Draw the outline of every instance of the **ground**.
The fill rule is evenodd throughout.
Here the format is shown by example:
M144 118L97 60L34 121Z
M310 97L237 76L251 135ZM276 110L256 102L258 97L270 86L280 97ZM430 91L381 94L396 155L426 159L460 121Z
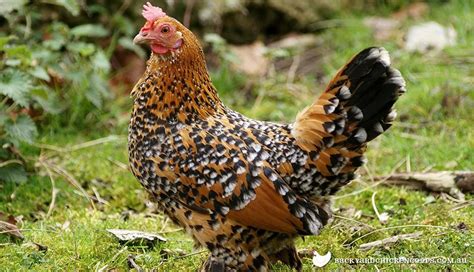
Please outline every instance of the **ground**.
M351 55L368 46L383 45L391 53L393 65L401 70L407 81L407 92L397 104L399 117L392 129L369 145L367 166L361 170L362 176L337 194L334 205L336 217L319 236L298 240L298 249L313 249L322 254L330 251L333 258L322 270L346 269L395 271L406 270L428 270L465 271L474 269L474 196L466 195L468 203L460 204L442 196L398 187L392 188L374 184L371 180L373 176L408 171L468 170L474 165L474 94L472 88L474 81L474 36L473 7L464 0L454 4L434 6L422 21L435 20L444 25L452 25L458 33L458 43L438 54L431 55L406 53L400 46L401 39L379 42L373 40L371 30L363 24L363 14L347 14L341 20L342 26L324 31L321 35L326 52L321 65L325 75L316 82L327 80ZM22 217L21 230L26 238L23 242L16 242L8 236L0 235L0 270L14 271L89 270L128 270L127 257L134 254L137 264L143 268L161 271L194 271L207 255L199 249L194 250L192 240L161 215L154 213L147 203L147 196L132 175L126 169L127 160L126 141L128 115L122 115L112 130L96 131L88 134L71 131L60 133L44 133L36 147L23 147L27 155L42 152L41 159L34 163L41 176L32 175L27 182L19 184L10 183L0 184L0 211ZM300 79L297 83L300 87L289 91L284 79L266 79L258 89L267 88L259 97L259 107L254 107L253 102L240 103L238 94L224 94L224 100L250 116L258 118L267 117L277 121L289 121L322 90L324 84L315 84L314 80ZM119 244L113 236L107 232L109 228L133 229L163 234L168 240L151 249L144 247ZM464 258L467 263L397 264L337 264L334 258L378 258L409 257L416 258L437 257ZM386 247L379 247L364 251L359 248L361 244L401 234L418 232L422 235L416 239L402 241ZM373 202L380 213L385 212L390 216L385 224L380 223L374 211ZM128 98L121 98L116 102L119 109L127 109L131 103ZM80 187L90 195L100 196L103 201L89 200L83 195ZM304 258L304 271L312 269L311 258ZM403 31L416 22L408 20L399 28ZM64 173L51 180L48 171ZM276 265L274 271L289 271L284 265ZM56 192L55 203L51 206L53 183ZM46 246L48 251L41 251L32 242Z

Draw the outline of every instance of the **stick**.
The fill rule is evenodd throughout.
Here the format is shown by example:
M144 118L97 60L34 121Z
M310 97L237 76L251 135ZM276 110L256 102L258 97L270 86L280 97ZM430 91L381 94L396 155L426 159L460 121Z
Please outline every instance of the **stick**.
M383 224L387 222L387 218L384 218L379 212L376 206L375 201L375 196L377 192L375 191L374 191L371 198L372 206L375 213L379 221L379 222Z
M55 181L53 176L49 168L46 167L46 169L50 178L52 188L51 193L51 201L49 206L48 211L46 215L46 219L50 217L55 206L56 198L58 191L55 186Z
M136 269L137 272L142 272L144 271L143 268L141 268L137 263L136 265L135 258L133 255L128 255L127 260L129 268L133 268Z
M384 185L396 186L406 186L413 189L430 191L435 192L445 192L460 200L464 200L464 194L461 192L468 193L474 193L474 171L456 171L452 172L448 171L442 171L440 172L435 172L421 173L417 172L411 173L406 173L392 174L388 176L382 176L374 178L378 181L382 181Z
M359 221L355 219L346 217L339 215L333 214L333 217L336 218L337 218L345 220L354 222L369 228L371 229L375 229L376 228L372 226L363 222Z
M345 246L350 246L355 243L355 242L364 238L374 233L391 229L399 229L412 227L416 227L435 228L444 229L448 230L451 228L443 226L429 225L414 224L412 225L407 225L395 226L378 229L376 229L365 234L355 239L351 242L349 244L345 244Z
M0 168L1 168L10 164L16 163L17 164L23 165L23 162L19 160L14 159L12 160L8 160L0 163Z
M200 251L194 252L179 256L173 257L176 259L186 258L192 256L197 255L208 252L207 250L204 250Z
M54 151L61 153L71 152L101 144L109 142L116 141L124 139L126 139L126 137L118 135L112 135L105 137L85 142L81 143L68 147L58 147L53 145L45 144L31 144L34 146L39 148L46 149Z
M369 250L375 247L390 245L402 240L412 239L420 237L422 233L420 232L417 232L413 233L397 235L387 238L367 243L362 244L358 247L362 250Z
M79 190L84 197L88 199L92 206L95 211L96 209L95 205L91 197L74 177L68 172L64 169L57 165L55 165L51 164L48 160L43 160L43 165L53 171L57 174L63 177L70 183Z

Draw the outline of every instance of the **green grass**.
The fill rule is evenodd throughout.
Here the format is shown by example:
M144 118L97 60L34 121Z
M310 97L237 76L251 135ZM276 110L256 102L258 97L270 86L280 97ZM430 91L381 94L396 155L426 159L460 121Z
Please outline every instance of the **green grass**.
M423 21L433 19L444 25L451 25L458 31L458 44L434 56L405 53L398 45L399 41L376 43L371 36L371 31L362 24L363 15L345 14L343 27L328 30L321 34L326 51L323 66L327 80L352 55L363 48L377 44L385 47L391 52L393 65L401 70L407 81L408 92L402 97L397 105L400 118L389 132L372 143L369 148L367 168L361 170L362 177L338 193L335 203L336 214L353 220L337 218L317 237L309 237L298 241L299 248L314 249L323 254L331 250L333 259L323 270L345 269L394 271L405 270L444 270L465 271L474 269L474 209L472 205L455 210L456 204L435 196L435 201L430 201L430 194L401 188L369 187L370 180L367 171L373 175L388 174L402 161L398 171L404 171L408 168L413 171L434 170L468 170L474 165L474 105L473 78L474 10L465 0L447 5L434 6ZM86 271L104 269L128 270L127 257L131 254L135 256L137 264L146 269L154 268L158 271L194 271L206 257L204 253L179 258L181 250L188 254L194 252L192 240L164 218L146 204L147 196L133 176L121 166L127 163L126 137L119 137L112 141L68 152L60 152L43 149L42 156L45 160L64 169L73 176L91 196L96 191L108 204L90 203L69 181L55 174L56 202L50 216L46 217L51 201L51 181L45 168L33 161L40 152L38 148L24 147L25 155L35 166L41 175L31 176L26 183L18 184L8 183L0 184L0 212L22 217L21 229L26 238L24 242L16 242L6 235L0 235L0 271L40 271L69 270ZM254 101L247 101L238 94L225 94L225 100L250 116L281 121L290 121L296 113L311 101L324 86L315 83L310 79L298 79L296 91L287 91L285 75L280 75L275 79L266 79L255 87L263 99L254 107ZM112 134L126 135L126 116L115 117L115 124L110 131L104 129L90 134L74 132L55 134L44 131L40 143L66 147ZM467 258L468 264L336 264L333 258L403 257L409 258L438 257ZM158 233L173 231L163 234L169 240L151 249L121 245L107 232L108 228L134 229ZM390 246L361 251L358 246L362 243L421 230L421 238L403 241ZM376 219L371 200L374 193L378 212L389 212L390 218L384 226ZM442 104L445 97L459 99L455 104ZM40 252L32 242L47 246L47 252ZM311 270L311 259L304 259L304 270ZM415 22L407 21L401 26L404 31ZM164 248L176 253L165 259ZM288 271L286 267L277 265L274 271ZM458 228L463 222L468 229ZM467 200L474 201L472 194Z

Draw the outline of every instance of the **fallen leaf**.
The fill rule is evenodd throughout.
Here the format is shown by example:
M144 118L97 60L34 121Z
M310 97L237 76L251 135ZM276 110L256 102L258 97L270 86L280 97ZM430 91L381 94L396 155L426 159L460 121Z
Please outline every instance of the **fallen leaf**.
M15 217L11 215L7 215L1 212L0 213L0 234L6 234L11 236L17 239L19 239L23 240L24 238L17 225L17 221Z
M144 245L150 248L154 247L158 242L167 242L166 238L156 234L139 231L134 230L112 229L107 229L107 231L114 235L118 239L121 244L137 245L139 246Z

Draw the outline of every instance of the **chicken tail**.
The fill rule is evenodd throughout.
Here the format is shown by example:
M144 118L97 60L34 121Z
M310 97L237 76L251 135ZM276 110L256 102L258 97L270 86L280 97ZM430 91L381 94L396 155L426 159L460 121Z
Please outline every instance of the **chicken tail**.
M297 117L293 127L292 133L300 147L308 152L314 160L319 172L324 176L343 176L351 173L364 162L363 155L366 144L388 129L397 115L392 107L400 95L406 91L405 82L399 71L391 67L389 53L383 48L372 48L365 49L354 57L344 66L340 70L330 82L324 93L310 106L301 112Z

